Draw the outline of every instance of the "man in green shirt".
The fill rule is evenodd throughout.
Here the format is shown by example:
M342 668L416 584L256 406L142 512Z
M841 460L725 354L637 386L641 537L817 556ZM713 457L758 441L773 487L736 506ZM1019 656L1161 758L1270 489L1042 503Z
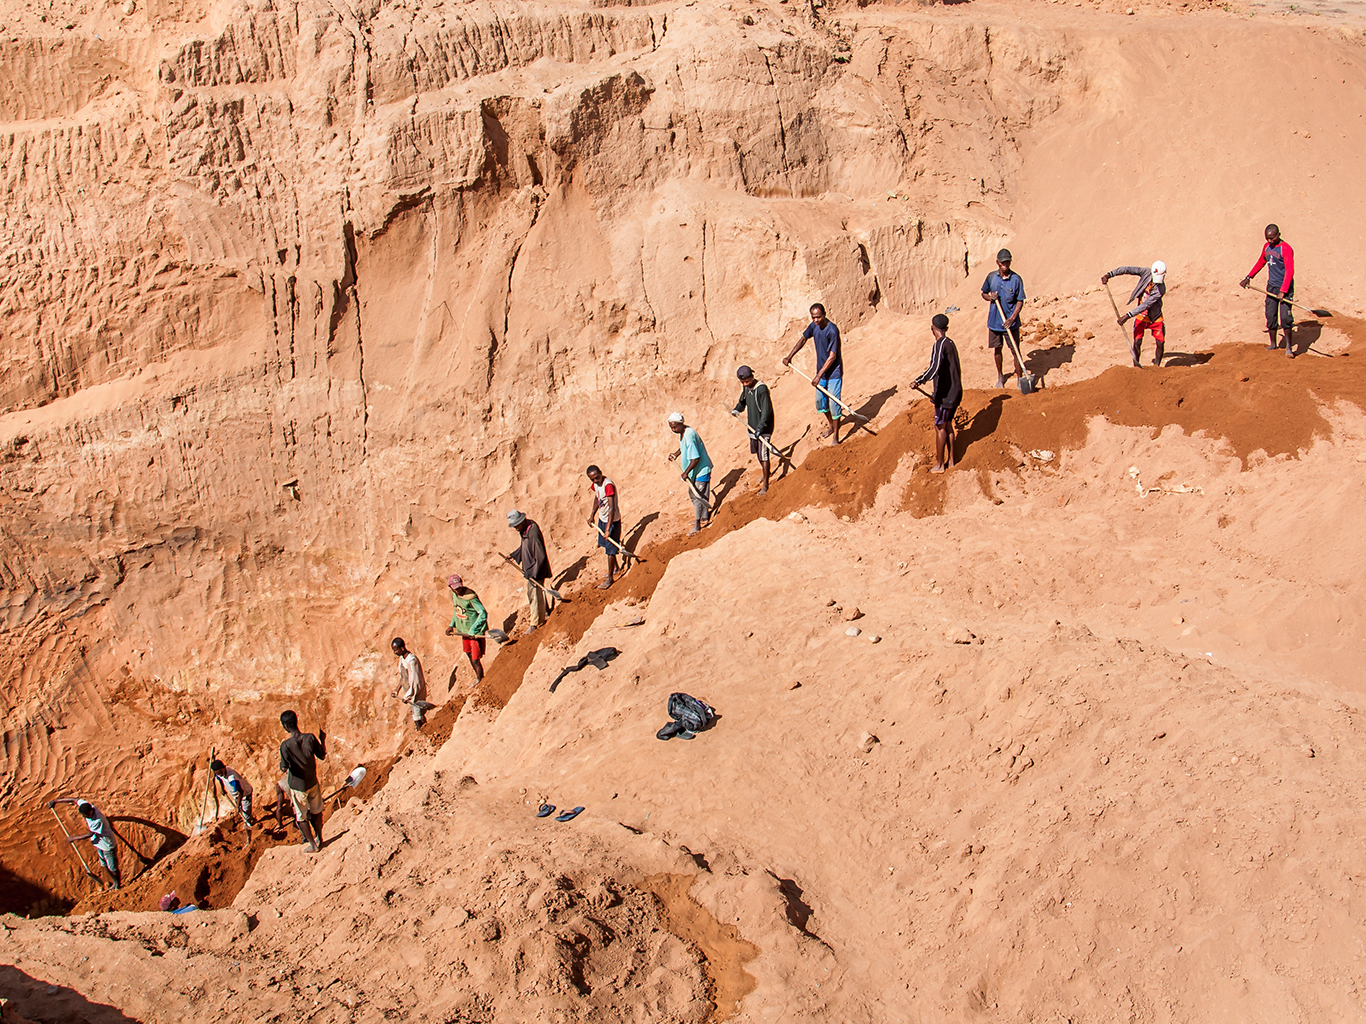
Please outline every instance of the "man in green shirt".
M452 593L453 617L446 631L447 636L460 634L464 651L468 658L476 679L476 685L483 681L484 675L481 659L486 647L487 612L476 592L465 586L460 575L453 574L448 577L448 585Z

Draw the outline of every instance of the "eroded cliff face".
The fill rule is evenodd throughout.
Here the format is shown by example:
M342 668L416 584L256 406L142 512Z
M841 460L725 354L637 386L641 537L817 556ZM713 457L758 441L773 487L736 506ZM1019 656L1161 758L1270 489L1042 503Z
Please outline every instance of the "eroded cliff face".
M879 308L905 311L949 290L965 275L969 249L998 226L1018 164L1014 134L1084 84L1057 40L1024 34L1002 40L970 24L852 32L783 6L604 8L516 4L407 5L247 2L193 12L152 6L27 16L6 41L0 141L6 273L0 287L4 445L8 814L21 814L46 789L93 788L171 807L180 826L194 816L199 786L186 767L216 740L267 773L278 702L298 701L359 752L395 742L382 719L391 669L382 653L392 631L430 639L441 625L442 594L430 586L452 559L487 567L485 589L511 596L485 553L506 541L502 507L525 501L552 531L568 513L583 451L609 458L638 449L639 415L700 397L759 345L771 346L819 296L852 328ZM1028 94L995 83L1022 75L1038 89Z

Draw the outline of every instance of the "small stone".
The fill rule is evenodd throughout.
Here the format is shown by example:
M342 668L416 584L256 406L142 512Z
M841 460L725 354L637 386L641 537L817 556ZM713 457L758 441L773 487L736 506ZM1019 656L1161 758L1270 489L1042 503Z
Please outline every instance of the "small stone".
M873 634L868 637L869 641L874 644L881 642L882 638L880 635Z
M859 743L860 750L864 753L870 753L874 746L881 742L876 735L869 732L864 732L861 737Z
M1110 760L1108 755L1102 755L1100 759L1101 765L1108 765Z
M136 5L135 0L128 0L123 9L125 16L131 16L136 10Z
M837 606L837 601L834 597L828 599L826 603L827 607L833 607Z
M800 513L795 511L790 513L787 518L791 521L799 523L806 521L806 517Z
M1185 622L1184 617L1178 615L1173 617L1171 621L1173 625L1181 625Z
M962 627L950 627L945 632L945 639L955 644L971 644L975 639L974 634Z
M1303 749L1307 757L1311 758L1315 757L1315 751L1313 747L1309 745L1305 745Z
M788 684L787 688L789 691L794 690L801 687L803 683L794 680Z
M861 634L861 630L855 626L851 626L846 631L846 635L852 637L856 637Z
M856 605L842 612L844 621L854 621L862 617L864 615Z

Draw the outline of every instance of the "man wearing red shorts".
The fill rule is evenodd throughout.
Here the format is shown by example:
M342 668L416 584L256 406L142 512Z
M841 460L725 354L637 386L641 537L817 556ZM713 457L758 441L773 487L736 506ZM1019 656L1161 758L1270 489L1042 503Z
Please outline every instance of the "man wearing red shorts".
M1139 280L1128 301L1139 303L1136 307L1119 317L1118 322L1121 327L1129 320L1133 319L1133 339L1131 350L1133 366L1140 366L1141 345L1145 330L1151 331L1155 345L1153 365L1159 367L1164 356L1165 338L1162 303L1165 292L1165 262L1155 261L1150 268L1131 266L1119 267L1102 275L1101 279L1102 285L1117 276L1137 276Z
M459 634L462 639L462 645L475 675L476 685L482 681L484 674L481 659L485 650L487 623L487 613L478 596L472 589L464 586L462 578L458 575L453 574L448 577L448 586L452 593L453 617L446 631L447 635Z

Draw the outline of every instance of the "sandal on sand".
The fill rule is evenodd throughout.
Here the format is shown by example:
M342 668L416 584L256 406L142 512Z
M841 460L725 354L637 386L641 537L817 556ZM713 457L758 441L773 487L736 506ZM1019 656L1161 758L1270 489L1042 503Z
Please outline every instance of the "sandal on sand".
M546 804L542 804L536 813L536 817L541 818L549 817L556 809L554 805Z
M558 822L566 822L571 820L584 810L584 806L579 806L568 810L556 816L555 820Z
M598 589L602 589L604 590L609 589L612 585L614 580L610 579L605 580L598 585Z

